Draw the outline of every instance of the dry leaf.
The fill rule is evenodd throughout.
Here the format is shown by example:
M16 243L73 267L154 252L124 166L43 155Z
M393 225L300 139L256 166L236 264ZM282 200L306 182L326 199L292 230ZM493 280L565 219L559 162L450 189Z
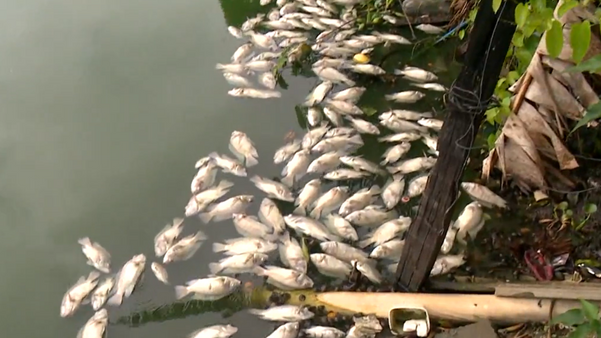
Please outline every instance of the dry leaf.
M539 201L544 200L549 198L549 196L542 191L541 190L538 190L534 191L534 197L535 201Z
M578 72L566 72L567 68L574 66L573 63L551 58L547 56L542 56L542 62L550 67L554 70L552 74L555 78L571 89L571 92L574 93L584 107L589 107L594 104L596 104L599 100L598 96L586 80L583 74Z
M520 119L515 115L510 115L506 121L504 126L502 130L502 134L519 145L528 156L531 160L539 169L542 173L544 167L542 163L541 159L536 146L530 137L526 128Z
M506 176L512 178L515 183L525 192L529 192L532 186L544 190L546 185L543 172L540 169L530 158L521 146L512 140L509 139L504 142L504 153L503 155L506 161L505 164L506 169L505 172Z
M535 78L532 82L526 93L526 98L551 110L555 110L555 103L561 109L560 114L568 118L575 120L579 120L583 115L585 109L569 92L565 87L550 75L545 75L549 85L549 90L545 90L545 84L543 84Z

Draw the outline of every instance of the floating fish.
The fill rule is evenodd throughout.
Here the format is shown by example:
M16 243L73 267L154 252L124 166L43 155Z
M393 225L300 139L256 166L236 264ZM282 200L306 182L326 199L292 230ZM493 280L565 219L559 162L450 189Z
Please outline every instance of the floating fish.
M226 325L215 325L199 329L195 331L188 335L188 338L228 338L238 332L238 328L228 324Z
M153 272L156 278L164 284L169 285L168 276L168 274L164 266L157 262L152 262L151 265L151 269Z
M87 262L88 265L92 266L98 270L105 273L110 273L111 254L105 249L97 242L93 242L87 237L78 240L78 242L82 247L82 251L86 257L88 261Z
M258 164L258 154L253 142L247 135L246 133L239 131L233 131L231 135L230 140L229 147L233 154L238 157L239 160L244 161L244 164L248 167L254 166Z
M490 207L495 206L501 208L508 208L507 203L505 200L493 192L485 186L472 182L462 182L461 185L462 189L471 197L482 204L482 205Z
M282 322L287 321L296 322L313 318L314 314L306 308L293 305L282 305L269 308L264 310L256 309L250 309L249 313L259 316L262 320L277 321Z
M231 277L220 276L216 277L211 277L192 280L187 282L185 286L175 286L176 299L180 300L193 293L193 298L198 300L213 301L226 297L238 289L241 283L240 281Z
M116 287L114 295L108 299L107 304L115 306L120 306L123 301L123 297L127 298L132 294L142 275L145 269L146 259L144 254L134 255L128 262L126 262L117 276L115 287Z
M177 261L184 261L190 259L196 252L201 246L203 241L207 239L206 235L201 231L197 231L196 233L188 236L181 239L168 249L163 258L163 263L165 264Z
M98 283L98 278L100 277L100 273L97 271L92 271L87 277L83 276L79 278L77 282L67 291L63 297L61 304L60 311L60 317L67 317L73 315L77 310L81 304L85 297L89 295Z

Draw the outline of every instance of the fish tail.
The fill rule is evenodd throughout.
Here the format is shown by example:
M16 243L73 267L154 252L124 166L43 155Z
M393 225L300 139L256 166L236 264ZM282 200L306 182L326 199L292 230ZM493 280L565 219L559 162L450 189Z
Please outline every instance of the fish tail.
M377 185L373 185L375 186L372 186L369 190L370 193L375 194L380 194L381 192L381 188Z
M214 159L219 157L219 154L216 152L211 152L208 156L209 158Z
M258 159L251 155L249 155L248 157L247 155L245 162L247 167L251 167L257 165L258 163Z
M288 175L284 177L281 180L282 183L289 187L292 187L293 185L295 176L293 175Z
M311 211L310 216L311 217L315 219L320 219L321 217L322 210L320 208L316 208Z
M199 241L206 240L208 238L205 233L199 230L195 235L194 238Z
M185 297L189 294L188 288L185 286L175 286L175 291L176 299L179 300L183 299Z
M247 311L251 314L255 315L260 316L262 317L263 313L264 310L260 309L250 309Z
M227 251L226 245L222 243L213 243L212 248L213 248L213 252L217 252L215 253Z
M292 213L298 215L306 215L306 210L303 206L299 205L298 207L294 209Z
M209 269L211 273L211 274L216 275L220 273L223 269L222 270L221 264L217 263L210 263L209 265Z
M227 180L222 180L218 183L217 188L224 190L230 188L235 184Z
M199 214L199 217L201 221L205 224L206 224L212 220L213 216L213 215L210 211L208 212L207 212Z
M107 304L110 305L115 306L119 306L122 304L123 300L123 293L119 292L116 293L108 299Z

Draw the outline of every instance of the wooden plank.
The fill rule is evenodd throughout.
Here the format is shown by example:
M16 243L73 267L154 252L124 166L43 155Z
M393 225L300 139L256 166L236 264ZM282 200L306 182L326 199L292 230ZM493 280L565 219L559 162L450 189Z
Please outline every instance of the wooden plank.
M499 297L522 298L557 299L568 299L573 300L584 299L597 301L601 301L601 284L593 283L552 282L547 283L512 283L500 284L496 286L494 295Z

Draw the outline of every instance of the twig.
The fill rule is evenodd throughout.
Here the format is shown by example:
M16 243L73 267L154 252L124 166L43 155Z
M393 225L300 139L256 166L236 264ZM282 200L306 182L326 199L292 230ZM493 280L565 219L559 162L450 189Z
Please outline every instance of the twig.
M513 114L517 114L524 100L527 91L531 83L533 78L531 74L528 70L526 70L522 83L516 96L512 108L512 112Z
M412 35L413 40L417 39L416 38L414 31L412 27L412 25L409 19L409 18L406 13L403 6L403 0L399 0L400 7L402 12L405 17L410 30Z

